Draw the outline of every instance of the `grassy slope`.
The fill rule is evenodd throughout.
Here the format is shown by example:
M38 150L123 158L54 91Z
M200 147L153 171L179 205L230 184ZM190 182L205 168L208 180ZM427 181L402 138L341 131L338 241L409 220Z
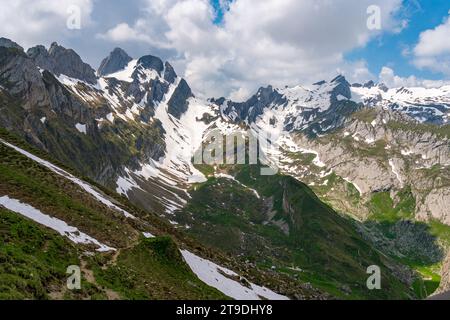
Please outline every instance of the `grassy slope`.
M266 200L258 199L253 191L227 179L210 178L206 183L197 186L192 193L193 198L179 218L179 223L191 226L187 231L200 240L232 254L242 254L242 260L250 260L267 269L276 268L303 282L308 282L340 298L405 298L413 294L411 289L399 282L386 267L392 260L384 257L357 233L352 221L337 214L317 198L309 188L292 178L284 176L260 176L257 167L243 166L236 166L234 174L239 181L248 187L254 188ZM365 285L367 277L366 268L374 264L381 266L383 274L382 282L383 290L369 291ZM291 231L287 234L279 227L281 223ZM291 267L300 268L301 272L295 270ZM268 216L273 216L270 223Z
M59 290L63 285L66 277L65 272L68 265L79 265L78 250L73 244L51 231L19 216L15 213L0 208L0 235L1 239L0 246L0 299L44 299L49 298L49 292Z
M115 265L106 265L102 259L92 259L90 265L93 269L98 283L113 289L120 294L121 298L133 299L227 299L224 295L218 291L209 287L198 280L183 260L176 244L170 237L157 237L159 238L142 239L139 244L131 248L123 250L119 256Z
M171 299L209 299L225 298L220 292L205 285L194 275L180 257L176 256L178 245L167 237L143 240L137 230L145 228L146 222L127 220L121 215L100 204L84 192L80 188L2 144L0 148L0 195L7 195L32 205L45 213L59 218L101 241L119 249L117 257L110 253L104 254L96 253L92 259L82 254L92 249L82 246L76 246L55 232L22 217L18 214L0 208L0 275L1 299L35 299L58 298L76 299L83 298L109 298L113 297L129 299L144 298ZM64 289L66 278L65 271L68 265L87 265L82 291L70 292ZM126 209L138 216L143 214L130 208ZM116 271L121 269L125 271L116 276ZM2 138L8 138L7 134L3 132ZM151 286L143 286L143 284L157 284ZM110 283L111 274L115 280ZM164 233L164 228L156 233ZM95 277L88 277L93 273Z

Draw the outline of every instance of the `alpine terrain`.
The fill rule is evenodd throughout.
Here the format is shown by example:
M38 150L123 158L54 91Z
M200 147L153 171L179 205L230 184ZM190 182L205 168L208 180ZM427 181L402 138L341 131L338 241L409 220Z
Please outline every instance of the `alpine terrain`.
M133 57L116 47L95 71L75 51L54 43L48 48L41 45L25 50L12 40L0 38L0 295L0 299L422 299L449 290L450 214L450 85L431 89L419 87L388 88L384 83L350 84L343 76L293 87L262 87L244 103L217 97L200 99L169 62L152 55ZM66 268L79 265L82 274L81 289L68 290ZM369 288L368 280L372 266L378 267L381 277L380 288ZM259 141L258 161L252 161L251 139L262 136L267 141ZM217 162L195 161L209 153ZM226 144L243 157L225 151Z

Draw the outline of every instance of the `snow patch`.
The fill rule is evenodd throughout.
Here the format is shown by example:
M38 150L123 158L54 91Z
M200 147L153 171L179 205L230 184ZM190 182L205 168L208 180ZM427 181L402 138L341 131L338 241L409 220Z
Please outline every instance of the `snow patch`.
M106 115L106 118L109 122L114 123L114 115L111 113L110 113Z
M365 141L367 144L371 144L375 142L375 139L373 138L366 138Z
M410 155L414 153L412 150L401 150L401 154L405 156L406 156Z
M160 120L165 131L164 138L166 149L166 154L156 165L154 172L155 175L159 176L162 169L176 177L181 177L186 183L198 183L207 181L205 176L193 166L191 159L195 152L201 145L203 138L203 134L208 126L200 120L205 113L211 114L211 110L205 105L200 103L195 99L190 98L188 110L178 119L169 114L168 109L168 102L176 89L179 81L171 86L163 101L157 105L155 112L155 119Z
M363 193L361 189L356 183L351 181L349 178L343 178L345 181L351 184L356 188L360 195L364 194Z
M101 243L97 240L79 231L77 228L70 226L65 222L59 219L46 215L39 210L25 203L23 203L18 200L10 198L7 196L2 196L0 199L0 205L11 211L18 213L30 219L55 231L59 233L60 235L68 237L73 242L79 244L92 244L98 247L95 251L101 252L114 251L117 250L113 248Z
M132 179L128 177L119 177L117 181L116 180L117 185L116 192L118 193L126 196L128 192L134 188L136 189L140 189L142 190L140 186Z
M246 189L247 189L253 192L258 199L260 199L261 198L258 192L254 189L247 186L243 184L239 181L234 178L233 176L221 173L219 173L214 175L216 176L214 177L219 178L225 178L233 181L240 185Z
M127 82L131 82L133 81L132 77L131 77L136 67L137 61L139 60L135 59L131 61L130 61L127 66L123 69L114 73L104 76L106 78L115 78L118 80Z
M87 134L87 132L86 125L84 124L77 123L75 126L76 128L80 133Z
M391 168L391 170L395 175L397 179L400 183L400 186L403 187L403 182L401 177L395 166L394 161L393 159L389 159L389 164Z
M288 300L287 297L276 293L267 288L250 283L250 288L244 286L240 283L225 276L236 277L239 275L226 268L220 266L208 260L202 258L186 250L180 250L186 262L199 279L208 285L217 289L226 295L237 300L261 300L261 298L272 300Z
M154 238L155 236L149 232L143 232L143 236L146 238Z
M71 181L76 184L100 202L109 207L119 212L123 213L126 218L136 218L131 214L112 203L112 202L95 190L92 186L81 180L77 178L71 174L47 161L40 158L28 152L5 141L0 138L0 142L9 147L13 149L32 160L42 165L57 174Z

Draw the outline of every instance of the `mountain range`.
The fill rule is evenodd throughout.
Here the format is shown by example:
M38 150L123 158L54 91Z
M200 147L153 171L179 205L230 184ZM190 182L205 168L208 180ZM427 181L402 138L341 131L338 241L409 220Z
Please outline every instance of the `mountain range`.
M448 268L448 250L450 243L450 214L446 206L450 201L450 87L431 88L393 88L371 82L351 84L342 76L308 85L279 88L268 86L260 89L245 102L235 102L225 98L200 99L167 61L151 55L133 58L120 48L114 49L95 72L75 51L54 43L48 49L39 45L26 51L11 40L0 38L0 101L1 153L0 206L4 244L0 249L0 258L38 275L40 279L27 278L5 266L0 273L6 292L3 297L39 298L180 299L260 298L277 299L419 299L449 289ZM268 161L279 169L276 175L261 176L260 164L194 164L194 154L209 143L207 136L216 131L225 137L247 133L269 136L274 149L261 149ZM64 260L82 266L85 285L80 293L64 290ZM366 285L367 267L378 265L382 273L382 290L369 290ZM44 222L52 217L67 229ZM63 254L62 245L71 248Z

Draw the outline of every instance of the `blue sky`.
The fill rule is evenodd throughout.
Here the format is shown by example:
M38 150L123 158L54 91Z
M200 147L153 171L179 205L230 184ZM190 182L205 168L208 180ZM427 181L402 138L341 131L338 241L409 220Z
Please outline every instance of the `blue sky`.
M231 0L210 0L210 2L214 9L216 14L214 21L215 24L220 25L220 22L221 24L225 11L226 13L227 8L223 6L231 2Z
M446 0L418 0L416 1L404 1L405 9L401 11L401 15L408 19L408 26L398 34L386 33L370 42L363 48L353 50L345 55L347 60L354 60L365 59L368 63L369 70L374 74L378 74L383 66L388 66L394 69L399 76L406 77L413 75L423 78L430 79L442 79L444 76L440 73L430 71L416 68L411 62L408 56L404 56L403 50L410 49L417 43L420 33L428 29L432 29L442 23L444 18L448 16L448 12L450 9L450 1Z
M50 0L43 1L27 0L0 0L0 36L10 38L26 48L39 44L48 46L54 41L74 50L95 69L114 47L123 47L134 59L151 53L171 62L178 74L186 78L197 95L214 96L226 96L239 100L246 98L261 86L307 85L318 81L331 79L341 72L351 83L371 80L382 81L391 86L437 85L443 81L450 82L450 2L446 0L213 0ZM374 32L367 28L367 7L377 5L382 13L382 30ZM65 26L68 18L67 8L73 5L79 7L81 14L81 30L70 30Z
M435 27L442 23L445 17L447 17L450 9L450 1L446 0L404 0L403 7L396 15L401 19L407 19L408 25L399 33L385 33L369 42L366 46L345 53L345 59L349 61L357 61L362 59L368 62L368 67L370 72L375 75L385 66L395 69L397 75L403 77L415 76L421 78L437 80L443 78L442 73L417 68L409 59L408 53L414 46L417 42L421 32ZM220 25L226 11L224 7L224 3L229 3L233 0L210 0L216 14L214 21L215 24Z

